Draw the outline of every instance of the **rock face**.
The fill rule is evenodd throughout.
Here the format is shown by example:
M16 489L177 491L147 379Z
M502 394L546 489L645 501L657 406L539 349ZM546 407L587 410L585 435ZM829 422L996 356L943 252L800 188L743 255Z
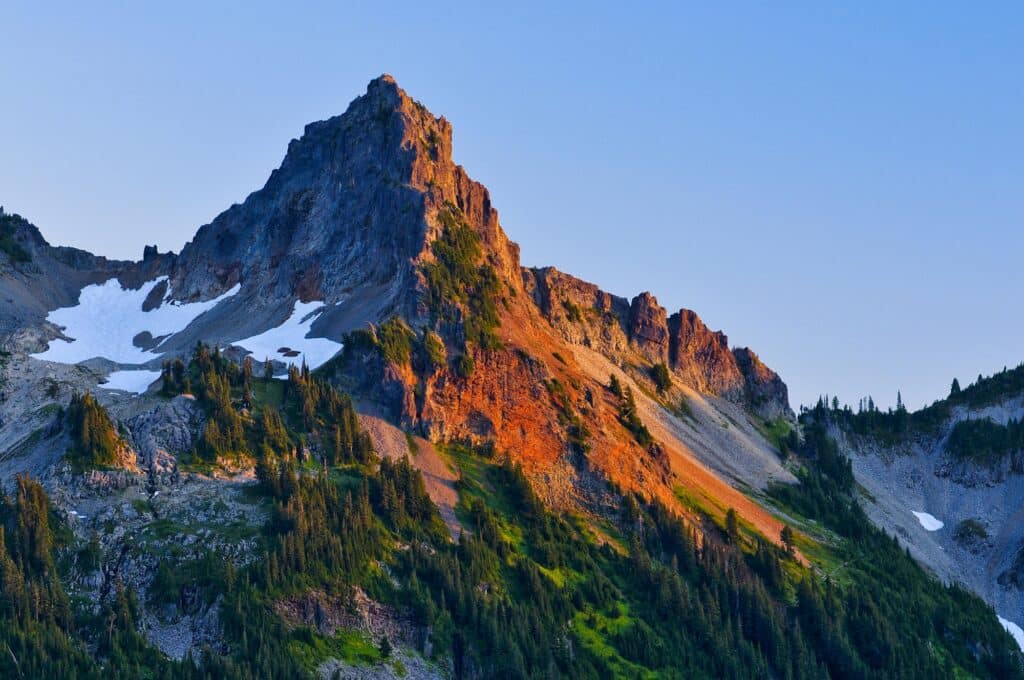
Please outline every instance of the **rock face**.
M669 350L669 336L665 309L659 305L652 294L645 292L633 299L630 306L628 333L631 342L642 355L652 363L661 363L667 361Z
M759 413L769 418L786 417L791 415L788 405L788 388L779 376L764 364L754 352L748 348L737 348L733 352L740 370L744 377L748 403Z
M542 315L566 341L591 348L610 356L625 352L629 344L628 329L631 306L629 300L602 291L595 285L563 273L552 267L536 269L523 269L524 285Z
M1000 615L1014 622L1024 621L1024 524L1021 520L1024 495L1024 475L1010 469L1008 459L985 465L955 458L947 449L950 435L958 422L988 419L1000 424L1024 418L1024 394L1017 390L999 394L994 391L985 399L950 404L943 417L935 421L934 427L911 431L883 442L869 435L860 435L832 421L827 423L842 452L850 457L857 484L866 491L860 499L871 521L897 537L912 555L945 581L964 584L990 603ZM944 524L939 530L928 531L913 513L926 511Z
M271 300L296 295L305 300L324 299L336 303L345 289L357 286L384 286L389 297L409 286L409 261L417 256L426 237L422 194L409 184L417 178L418 140L411 138L412 121L439 134L447 125L437 120L426 120L427 113L402 96L391 78L383 77L371 82L366 95L354 101L345 115L308 125L302 137L291 142L281 167L272 173L265 186L200 229L178 258L172 275L177 297L194 300L217 288L223 290L243 282L243 292Z
M192 448L195 433L201 431L203 422L201 411L191 397L177 396L171 400L159 403L152 409L136 416L127 421L126 426L130 433L129 439L138 455L139 468L158 474L168 473L174 471L176 455L187 452Z
M434 260L432 244L443 234L445 213L455 211L480 239L484 262L494 270L503 290L501 314L529 327L539 315L562 341L594 348L620 364L667 364L681 385L745 405L764 417L791 416L784 383L751 354L730 351L725 335L709 331L694 312L685 309L669 316L650 292L628 301L551 268L530 270L520 267L518 246L505 236L487 190L452 160L452 126L407 95L389 75L371 81L365 94L352 102L344 114L306 126L303 135L289 144L284 160L263 187L201 228L179 255L163 254L148 246L141 262L111 262L80 251L50 247L33 227L20 236L34 261L0 275L0 295L18 302L0 309L0 324L18 325L37 320L52 308L74 304L79 288L117 275L127 287L169 273L172 298L181 301L209 300L239 283L241 291L161 343L162 352L187 353L197 340L223 344L274 327L288 317L294 301L322 301L327 305L313 325L313 335L341 341L346 333L397 315L417 329L436 324L427 300L423 267ZM416 421L414 397L407 393L390 397L402 401L407 421ZM451 341L459 342L459 319L436 329ZM162 284L147 307L159 304L167 290ZM156 345L157 339L139 337L140 346Z
M743 376L734 356L729 350L728 339L722 332L712 332L692 310L682 309L669 319L671 341L671 368L698 391L715 393L738 402L744 395L743 386Z

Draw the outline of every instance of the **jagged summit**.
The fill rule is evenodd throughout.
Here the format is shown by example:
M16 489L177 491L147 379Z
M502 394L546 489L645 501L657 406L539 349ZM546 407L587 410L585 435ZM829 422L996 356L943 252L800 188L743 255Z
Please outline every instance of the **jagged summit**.
M447 120L435 116L399 88L392 77L384 75L370 82L365 94L353 100L344 114L306 126L303 136L291 142L281 166L273 172L264 187L202 227L177 259L172 278L175 297L192 301L241 283L243 298L259 305L284 299L321 300L332 306L345 299L374 297L376 303L362 311L332 315L324 323L337 330L348 330L389 312L415 316L418 263L430 257L428 244L441 232L437 211L453 205L480 236L508 278L518 278L518 251L502 233L486 189L474 181L451 159L452 129Z

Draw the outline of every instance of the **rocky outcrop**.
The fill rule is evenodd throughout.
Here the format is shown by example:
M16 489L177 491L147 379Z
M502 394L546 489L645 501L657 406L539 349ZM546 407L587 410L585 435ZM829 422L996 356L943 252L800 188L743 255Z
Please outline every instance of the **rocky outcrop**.
M711 331L693 310L683 309L669 316L653 295L645 291L631 301L602 291L597 286L550 268L523 270L524 286L544 317L566 342L594 349L620 364L635 361L634 354L649 364L666 363L677 381L701 393L720 396L747 407L764 418L793 417L789 406L787 389L780 377L746 348L730 349L727 336L719 331Z
M630 309L629 300L607 293L594 284L581 280L550 267L522 270L524 287L543 316L566 341L594 349L608 356L614 356L625 351L629 342L626 332Z
M130 419L125 424L129 433L129 440L138 455L140 468L156 474L172 472L176 467L176 455L190 451L193 447L197 432L201 432L204 419L201 411L190 396L180 395L170 400L158 402L153 408Z
M372 81L365 96L354 100L345 114L306 126L303 136L291 142L281 166L271 174L266 185L201 228L179 255L172 279L178 299L198 299L212 290L223 290L242 282L243 294L256 299L295 298L300 291L310 299L340 300L343 291L378 285L390 302L412 284L410 261L421 252L428 227L423 218L423 195L414 186L418 140L411 138L412 121L439 134L442 122L423 120L425 113L415 107L388 76Z
M744 380L734 356L729 349L727 336L721 332L713 332L704 324L695 312L683 308L668 320L671 340L670 369L687 384L701 392L719 395L739 403L744 395Z
M418 625L411 611L402 611L392 606L374 601L359 587L355 587L345 596L331 595L317 590L284 598L275 603L274 609L290 627L308 626L329 637L339 630L360 630L376 640L387 637L392 644L402 643L423 651L425 645L429 645L428 631L425 627Z
M669 352L669 334L666 313L665 309L658 304L656 298L648 292L643 292L632 300L630 307L628 326L628 335L632 344L642 356L652 363L661 363L667 360Z
M788 388L777 373L766 366L750 348L737 348L733 352L740 370L744 377L747 401L756 412L766 418L793 417L788 405Z

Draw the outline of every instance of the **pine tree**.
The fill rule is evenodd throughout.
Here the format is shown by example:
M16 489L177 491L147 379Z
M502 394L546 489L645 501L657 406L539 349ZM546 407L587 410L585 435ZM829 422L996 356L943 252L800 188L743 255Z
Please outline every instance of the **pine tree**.
M792 528L788 524L783 526L780 537L783 544L788 554L793 554L794 550L794 536Z
M726 534L732 544L738 544L740 539L740 532L737 511L733 508L729 508L726 514L725 522L726 524Z
M667 366L663 361L652 367L651 371L651 375L658 392L661 393L670 388L672 383L669 370Z
M611 373L609 383L609 389L612 393L614 395L619 398L623 398L623 391L619 380L616 375L612 374Z

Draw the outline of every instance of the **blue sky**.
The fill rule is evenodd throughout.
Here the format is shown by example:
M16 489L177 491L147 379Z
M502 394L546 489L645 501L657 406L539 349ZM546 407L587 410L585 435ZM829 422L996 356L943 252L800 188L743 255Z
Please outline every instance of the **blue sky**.
M409 93L455 124L455 158L490 189L506 230L521 246L525 265L553 264L624 296L650 289L668 308L690 307L737 344L750 345L788 381L794 406L827 392L852 403L870 393L882 405L893 404L898 389L912 408L944 395L954 374L963 382L1024 360L1024 267L1024 6L1020 3L834 3L570 4L526 3L498 10L485 3L327 3L179 3L169 4L3 3L0 48L0 204L33 220L49 240L119 257L140 257L144 243L177 251L199 226L261 185L305 123L340 113L376 74L390 72Z

